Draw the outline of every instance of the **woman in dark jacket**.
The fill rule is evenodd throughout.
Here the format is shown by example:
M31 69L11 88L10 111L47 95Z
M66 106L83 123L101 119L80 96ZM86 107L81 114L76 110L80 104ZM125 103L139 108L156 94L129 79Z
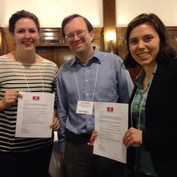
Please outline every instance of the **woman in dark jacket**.
M176 52L170 43L168 32L163 23L155 14L141 14L134 18L128 25L125 38L127 47L127 54L124 62L125 68L134 68L138 66L142 66L142 70L135 80L135 87L130 100L129 109L129 130L124 134L123 143L128 147L127 162L129 168L133 169L133 175L136 177L177 177L177 65Z

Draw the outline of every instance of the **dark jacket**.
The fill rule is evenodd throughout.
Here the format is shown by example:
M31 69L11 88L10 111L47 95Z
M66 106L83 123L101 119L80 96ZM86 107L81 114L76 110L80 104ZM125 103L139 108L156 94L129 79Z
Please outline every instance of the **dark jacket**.
M145 112L146 116L145 126L147 130L143 132L143 145L145 149L150 151L152 159L153 164L158 177L177 177L177 59L171 59L164 62L159 62L158 67L151 85L147 99ZM129 167L133 169L133 163L135 158L134 153L133 147L128 148L127 162ZM130 105L134 95L137 88L134 89L132 96L130 100Z

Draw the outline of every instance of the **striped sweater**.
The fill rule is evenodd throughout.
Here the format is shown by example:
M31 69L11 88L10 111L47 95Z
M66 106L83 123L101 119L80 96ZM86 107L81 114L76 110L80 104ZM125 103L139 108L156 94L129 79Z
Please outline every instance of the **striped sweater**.
M13 60L9 58L5 55L0 57L0 101L4 96L5 90L11 90L29 92L41 92L56 93L56 74L58 69L56 64L48 60L44 59L39 63L31 64L23 64ZM41 148L47 146L53 142L53 136L50 138L16 138L15 135L16 124L17 108L18 102L15 103L8 108L0 112L0 151L9 152L21 152L28 151Z

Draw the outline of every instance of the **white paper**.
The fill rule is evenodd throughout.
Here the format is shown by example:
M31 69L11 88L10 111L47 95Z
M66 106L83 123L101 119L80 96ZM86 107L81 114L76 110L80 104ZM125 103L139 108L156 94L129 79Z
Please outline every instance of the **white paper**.
M16 132L15 136L18 137L24 137L43 138L47 138L51 137L52 133L52 129L50 129L50 123L51 125L53 119L54 101L54 94L49 93L33 92L19 92L24 96L18 98L17 119L16 128Z
M95 114L95 130L98 131L98 135L94 143L94 148L93 153L102 156L118 161L124 163L126 163L127 150L125 146L123 145L122 140L123 137L128 128L128 104L113 103L97 102L95 104L94 102Z

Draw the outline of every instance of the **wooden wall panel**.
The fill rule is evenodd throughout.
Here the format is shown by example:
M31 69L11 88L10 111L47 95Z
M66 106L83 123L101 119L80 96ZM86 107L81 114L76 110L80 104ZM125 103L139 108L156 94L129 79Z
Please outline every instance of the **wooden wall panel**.
M117 35L117 44L118 54L121 58L125 58L124 57L126 53L126 50L124 40L125 33L126 27L117 27L116 31ZM167 26L167 29L169 32L174 48L175 46L176 52L177 50L177 27L175 26ZM138 73L139 73L141 69L140 67L138 68L129 69L130 74L133 80L134 80Z
M125 51L125 46L124 39L126 27L118 27L116 28L117 38L117 45L119 57L120 55L123 59L124 58L126 50ZM170 35L173 45L177 51L177 27L175 26L168 26L166 27Z
M8 28L1 28L1 34L2 48L2 54L5 54L9 52L14 50L15 47L14 42L12 37L8 31Z
M109 48L109 44L108 44L109 42L107 38L106 40L106 35L110 32L112 32L116 34L116 10L115 6L116 2L115 0L103 0L103 18L104 34L104 51L106 51L111 52ZM117 54L116 40L113 40L112 43L111 49L113 53Z
M173 45L177 51L177 27L171 26L173 27L167 27L168 30L172 41Z
M59 67L66 61L71 58L73 57L73 53L70 50L65 41L61 35L61 28L43 28L41 29L40 38L40 42L36 49L36 52L43 57L55 62ZM7 28L0 28L0 55L5 54L14 50L15 46L12 38L10 34L9 33ZM123 39L124 41L124 35L126 28L127 27L117 27L116 29L117 39L117 43L116 49L117 47L118 55L122 58L124 58L125 54L125 45ZM94 45L102 51L104 51L104 33L103 28L98 27L100 28L94 28L95 32L95 36ZM177 51L177 28L176 26L167 27L167 28L170 34L173 44ZM129 70L132 78L134 79L139 72L140 70L139 68L137 69L133 69ZM51 34L53 35L53 38L50 38Z
M124 36L126 28L127 27L117 27L116 30L117 36L116 34L117 38L117 43L118 55L122 58L124 58L126 50L125 49Z
M47 46L43 47L45 46L38 46L36 49L36 53L43 57L52 61L56 63L59 68L63 63L72 58L73 58L74 55L73 54L69 48L68 46L52 46L54 47Z
M61 28L41 28L40 37L40 41L37 47L36 48L36 53L37 53L43 57L50 60L54 62L60 67L64 62L73 57L73 54L69 48L61 34ZM13 39L9 33L7 28L0 28L0 41L2 40L2 42L0 42L0 48L1 55L4 54L8 53L14 50L15 50L15 45ZM103 37L103 28L99 28L101 27L97 28L94 28L95 34L94 43L93 45L98 48L98 49L103 50L103 44L104 46Z

